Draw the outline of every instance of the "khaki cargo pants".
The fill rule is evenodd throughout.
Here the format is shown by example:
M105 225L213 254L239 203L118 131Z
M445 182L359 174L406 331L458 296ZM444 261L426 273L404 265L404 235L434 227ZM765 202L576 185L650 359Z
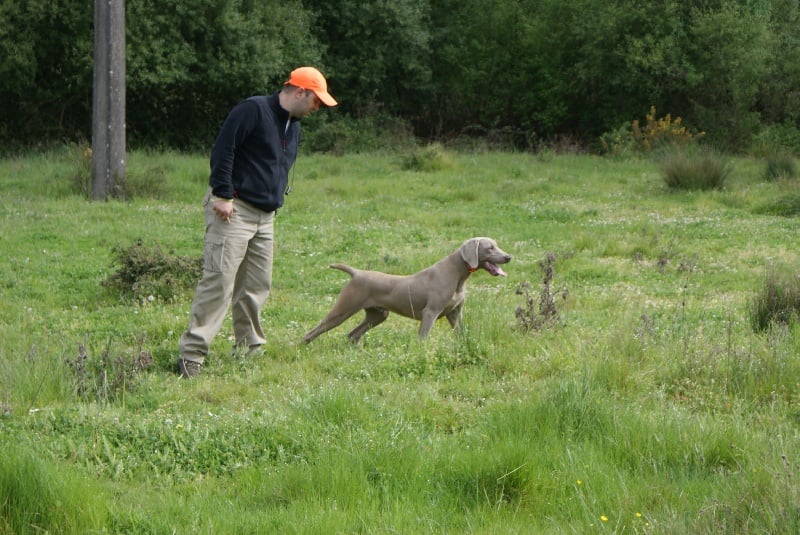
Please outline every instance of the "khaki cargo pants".
M211 209L214 198L209 188L203 202L206 224L203 276L197 287L191 310L189 327L181 336L179 347L179 358L202 363L212 341L221 328L230 304L231 308L236 347L247 347L262 344L266 342L260 323L259 314L271 291L275 212L264 212L238 199L234 200L234 210L229 223L224 221Z

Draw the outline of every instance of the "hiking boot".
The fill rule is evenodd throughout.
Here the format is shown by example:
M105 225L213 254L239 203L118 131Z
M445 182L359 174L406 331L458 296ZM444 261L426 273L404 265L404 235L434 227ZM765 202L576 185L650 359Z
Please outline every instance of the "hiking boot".
M178 369L179 373L182 378L190 378L195 377L199 375L201 370L201 364L197 362L191 361L184 359L178 359Z

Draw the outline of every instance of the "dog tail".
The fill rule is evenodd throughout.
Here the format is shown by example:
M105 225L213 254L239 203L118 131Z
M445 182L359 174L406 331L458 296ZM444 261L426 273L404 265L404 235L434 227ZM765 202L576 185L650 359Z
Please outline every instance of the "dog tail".
M356 270L348 265L339 263L334 263L336 264L332 264L328 267L335 269L337 269L343 271L347 273L352 277L355 275Z

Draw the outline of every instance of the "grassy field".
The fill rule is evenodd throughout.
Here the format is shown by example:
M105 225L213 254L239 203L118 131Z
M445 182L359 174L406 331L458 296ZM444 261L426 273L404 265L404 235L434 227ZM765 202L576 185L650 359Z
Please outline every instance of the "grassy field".
M230 320L215 341L200 378L184 382L175 373L178 339L187 322L193 289L174 288L173 294L123 298L102 283L117 270L113 249L140 243L176 256L200 257L204 225L199 203L207 185L206 156L131 153L127 169L133 198L125 202L87 202L79 193L86 162L73 150L0 161L0 533L477 533L800 533L800 330L791 324L755 333L747 312L771 269L797 274L799 218L772 214L798 186L787 180L765 181L762 162L737 158L723 191L670 192L652 161L526 154L460 154L438 171L408 171L401 156L301 156L293 175L293 192L278 216L274 291L261 316L269 339L264 355L249 360L232 356ZM440 321L426 342L416 340L417 323L393 315L355 347L345 337L357 318L306 346L297 342L327 312L347 276L326 266L335 261L395 273L412 273L433 263L473 236L491 236L514 257L503 280L479 271L469 279L464 332L458 336ZM517 287L528 282L534 302L540 297L547 255L551 255L558 322L524 333L514 312L527 303Z

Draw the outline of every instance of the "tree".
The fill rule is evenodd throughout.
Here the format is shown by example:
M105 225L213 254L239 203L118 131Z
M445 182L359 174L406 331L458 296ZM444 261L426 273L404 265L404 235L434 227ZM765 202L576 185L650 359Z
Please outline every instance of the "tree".
M318 16L315 31L319 41L325 44L324 64L330 68L329 72L336 84L335 90L344 112L359 116L380 110L393 114L407 116L419 113L423 99L432 82L430 63L430 12L428 0L308 0L304 4Z
M775 123L791 132L800 129L800 7L795 0L611 0L361 0L127 0L126 125L129 146L207 150L231 105L251 94L274 92L294 66L313 63L328 75L332 91L340 101L338 118L393 117L412 123L416 134L429 140L464 133L510 132L518 147L564 135L586 142L644 115L653 106L707 132L707 138L728 149L745 148L754 132ZM0 101L14 104L0 107L0 149L86 139L90 132L92 73L92 10L84 0L36 1L0 0ZM329 114L320 114L306 123L306 132L336 126L324 123Z
M690 31L690 39L686 48L690 58L692 69L688 77L693 121L707 131L710 139L718 145L733 150L746 147L761 124L757 108L758 95L764 80L768 78L771 51L768 27L769 9L760 9L763 5L742 6L735 3L724 3L719 10L694 9Z
M319 64L321 53L319 44L309 30L313 19L297 0L128 0L128 124L132 146L167 146L185 149L208 149L229 109L240 100L255 94L268 94L278 89L293 68L303 64Z
M5 103L0 109L0 141L5 149L28 145L39 146L64 139L88 138L90 130L93 61L92 56L92 3L84 0L64 0L54 7L51 2L0 0L0 101Z

